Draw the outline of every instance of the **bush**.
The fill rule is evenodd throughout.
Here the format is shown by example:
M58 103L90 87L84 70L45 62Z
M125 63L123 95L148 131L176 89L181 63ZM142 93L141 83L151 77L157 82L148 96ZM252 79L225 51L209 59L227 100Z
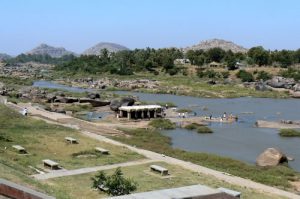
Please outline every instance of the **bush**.
M158 129L175 129L176 127L176 125L168 119L156 119L152 120L149 124L151 126Z
M209 128L205 126L199 126L197 129L197 133L203 133L201 134L209 133L213 133L213 131Z
M300 137L300 130L290 129L280 129L280 131L279 135L283 137Z
M265 71L261 71L257 72L257 75L256 80L261 80L265 81L272 78L272 75L268 73Z
M221 77L220 73L217 72L211 69L209 69L205 71L198 71L197 74L199 78L206 78L204 77L209 78L219 78Z
M104 191L113 196L119 196L129 194L137 189L137 185L136 182L132 181L131 179L127 179L123 177L123 174L120 167L116 169L116 171L110 176L106 176L104 172L103 171L99 172L96 176L92 178L93 183L91 187L99 189L99 186L103 187L107 189L108 190Z
M289 68L289 69L285 71L281 71L280 74L281 75L286 78L294 78L294 80L299 81L300 79L300 70L295 69L291 68Z
M243 82L253 82L254 80L254 78L252 74L244 70L239 70L239 71L236 75L236 77L240 78L242 81Z
M230 73L228 71L224 71L222 72L221 73L222 77L225 79L229 77Z

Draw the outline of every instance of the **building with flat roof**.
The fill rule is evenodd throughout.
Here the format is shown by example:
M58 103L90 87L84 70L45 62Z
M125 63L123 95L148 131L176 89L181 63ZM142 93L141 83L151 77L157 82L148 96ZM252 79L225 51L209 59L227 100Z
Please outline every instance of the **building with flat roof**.
M162 106L158 105L138 105L134 106L123 106L119 107L118 112L118 117L120 118L137 119L141 119L163 117L163 110Z

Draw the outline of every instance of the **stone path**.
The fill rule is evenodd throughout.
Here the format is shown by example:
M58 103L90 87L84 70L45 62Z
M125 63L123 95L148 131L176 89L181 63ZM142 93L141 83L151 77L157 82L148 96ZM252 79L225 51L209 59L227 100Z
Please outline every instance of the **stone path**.
M39 174L33 175L34 178L40 180L45 180L53 178L68 176L77 175L94 172L98 171L105 170L113 169L119 167L126 167L130 166L141 165L149 163L154 162L154 160L147 159L143 159L143 160L134 161L116 164L110 165L106 165L93 167L83 168L72 170L58 170L52 171L49 173L43 174Z

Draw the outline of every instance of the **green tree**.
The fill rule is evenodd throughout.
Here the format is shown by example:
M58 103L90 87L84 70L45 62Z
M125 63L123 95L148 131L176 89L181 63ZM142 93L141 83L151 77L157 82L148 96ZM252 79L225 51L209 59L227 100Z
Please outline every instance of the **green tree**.
M253 82L254 80L254 78L252 74L244 70L239 70L237 74L236 73L236 77L240 78L242 81L243 82Z
M207 57L209 62L215 61L216 62L221 62L221 61L225 56L225 51L223 49L219 48L212 48L208 50L207 53Z
M269 64L269 60L270 56L268 51L266 51L263 47L259 46L260 47L254 47L250 49L249 48L248 55L254 62L256 64L260 66L264 65L268 65Z

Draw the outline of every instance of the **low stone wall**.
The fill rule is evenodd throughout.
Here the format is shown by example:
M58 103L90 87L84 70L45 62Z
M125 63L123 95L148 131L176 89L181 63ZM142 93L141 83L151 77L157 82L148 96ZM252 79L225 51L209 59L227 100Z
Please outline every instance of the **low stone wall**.
M3 179L0 179L0 196L3 196L1 195L14 199L55 199L55 198L44 194L28 188L14 183Z

